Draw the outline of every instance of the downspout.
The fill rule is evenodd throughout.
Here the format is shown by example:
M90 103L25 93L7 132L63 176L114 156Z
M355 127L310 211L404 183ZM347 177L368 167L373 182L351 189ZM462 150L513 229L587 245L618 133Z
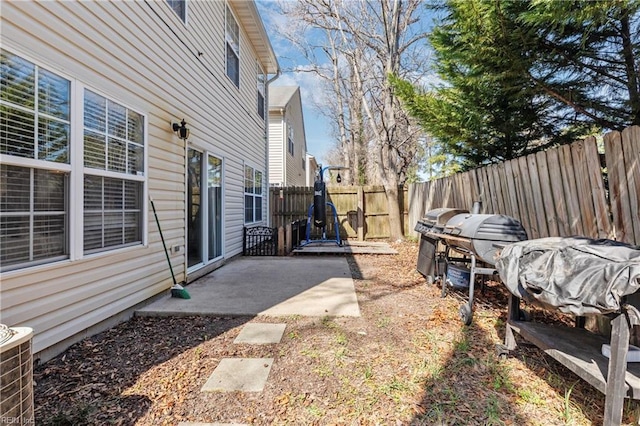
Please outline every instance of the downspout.
M266 195L266 203L265 201L267 216L267 226L271 226L270 203L269 205L270 197L269 190L270 192L269 177L269 126L269 85L274 81L280 76L281 72L280 68L278 67L276 74L266 82L266 97L265 102L266 106L265 110L266 110L264 135L265 141L265 164L266 178L262 180L267 182Z
M287 176L286 172L288 145L287 137L288 131L288 126L285 117L286 112L286 108L281 108L280 111L281 116L282 140L281 144L282 148L282 163L281 167L282 173L281 177L282 187L286 186Z

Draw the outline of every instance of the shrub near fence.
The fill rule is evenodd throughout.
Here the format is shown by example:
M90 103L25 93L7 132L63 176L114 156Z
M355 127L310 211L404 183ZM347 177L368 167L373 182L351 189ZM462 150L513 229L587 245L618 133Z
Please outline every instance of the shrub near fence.
M354 238L360 240L389 238L389 232L387 199L382 186L327 186L327 201L335 205L338 215L338 221L341 239ZM309 208L313 202L313 187L272 187L269 192L272 223L274 227L283 227L296 220L307 219ZM400 210L403 214L403 224L406 234L412 226L408 221L408 215L409 211L407 189L402 189L399 193ZM327 207L327 225L326 230L328 239L334 236L333 212ZM319 230L312 225L311 231L313 238L318 238Z
M640 127L634 126L619 132L611 132L604 136L604 157L598 153L597 141L593 137L519 158L424 183L409 185L409 223L414 224L429 210L442 207L470 208L474 200L483 201L483 213L505 214L520 219L530 238L579 235L594 238L610 238L640 246Z

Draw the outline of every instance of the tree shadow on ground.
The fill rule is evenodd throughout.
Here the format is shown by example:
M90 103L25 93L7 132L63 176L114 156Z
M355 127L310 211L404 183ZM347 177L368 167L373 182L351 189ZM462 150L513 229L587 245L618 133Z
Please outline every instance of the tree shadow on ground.
M508 356L525 366L529 371L547 385L564 403L562 410L567 423L571 423L575 414L579 413L593 424L602 424L604 419L605 395L558 361L533 344L527 341L515 332L516 348L508 353ZM540 323L565 327L573 327L576 319L570 315L551 311L529 305L522 307L527 313L528 320ZM627 399L624 404L623 417L623 424L638 424L640 412L640 402ZM498 330L504 342L507 318L506 311L501 326ZM603 371L605 378L608 371ZM597 332L597 330L589 328L593 332Z
M176 374L185 367L176 362L181 354L251 320L254 317L226 318L202 317L135 317L126 322L74 344L63 353L34 369L34 383L35 415L39 425L71 425L75 426L105 424L132 425L147 413L154 402L148 396L136 394L134 386L139 377L156 367L171 369L177 365Z

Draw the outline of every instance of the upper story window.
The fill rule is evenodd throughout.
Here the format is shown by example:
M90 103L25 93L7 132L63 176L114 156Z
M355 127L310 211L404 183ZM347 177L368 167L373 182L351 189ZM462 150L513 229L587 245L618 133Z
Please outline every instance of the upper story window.
M186 22L186 0L166 0L169 5L183 22Z
M259 116L263 119L265 119L265 95L266 81L266 77L262 68L258 63L257 65L257 108Z
M287 124L287 132L288 150L289 154L294 155L294 135L293 126L288 123Z
M239 87L240 77L240 71L239 58L240 54L239 33L239 27L228 5L226 5L225 10L226 10L225 17L226 24L225 29L226 59L226 71L227 75L237 87Z

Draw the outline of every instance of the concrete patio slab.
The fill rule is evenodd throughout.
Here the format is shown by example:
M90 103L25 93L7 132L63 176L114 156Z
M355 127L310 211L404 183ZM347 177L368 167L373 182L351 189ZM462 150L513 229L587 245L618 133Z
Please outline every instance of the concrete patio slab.
M219 391L226 392L233 391L256 392L262 391L266 383L273 362L273 358L223 358L200 391L211 392Z
M268 344L279 343L286 328L286 324L251 323L246 323L239 334L233 342L237 344L243 343L252 344Z
M200 315L225 316L286 315L319 316L331 315L340 316L360 316L353 279L346 258L337 256L291 256L287 257L240 257L231 261L222 267L186 286L192 299L171 298L168 294L136 312L138 316L177 316Z
M390 247L388 243L384 242L352 241L343 241L343 245L339 246L334 242L315 242L310 244L293 250L292 252L297 255L300 254L370 254L393 255L398 254L397 250Z

